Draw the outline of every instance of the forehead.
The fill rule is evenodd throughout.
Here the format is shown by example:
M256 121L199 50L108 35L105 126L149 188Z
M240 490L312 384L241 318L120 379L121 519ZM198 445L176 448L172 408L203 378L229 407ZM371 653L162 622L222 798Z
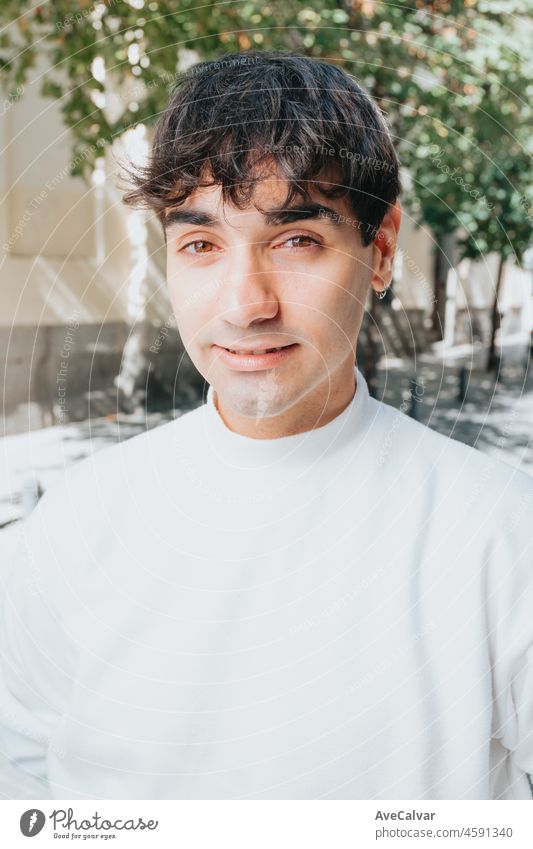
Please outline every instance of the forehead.
M259 162L249 163L250 178L256 179L249 207L242 210L249 215L256 211L254 207L279 208L285 206L289 189L289 184L279 165L271 155ZM305 188L308 197L319 202L324 201L325 197L320 188L328 189L338 187L341 174L339 167L332 163L322 169L314 180L304 179L296 181ZM210 211L216 211L222 214L222 209L225 205L231 209L232 214L237 214L240 210L231 204L224 205L222 198L222 189L219 184L198 188L188 196L187 200L183 204L183 208L197 205L201 200L202 206L209 206ZM211 169L208 164L202 172L201 178L208 182L212 179ZM339 198L335 200L342 206ZM329 205L333 205L330 198Z

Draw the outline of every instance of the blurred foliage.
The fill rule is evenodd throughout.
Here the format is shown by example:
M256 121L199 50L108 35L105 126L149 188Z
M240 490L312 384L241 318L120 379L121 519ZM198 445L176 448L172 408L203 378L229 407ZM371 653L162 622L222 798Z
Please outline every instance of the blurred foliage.
M533 0L452 0L379 2L375 0L228 0L199 3L195 0L107 0L100 2L56 0L39 6L20 0L3 0L0 10L0 69L9 91L24 84L31 68L42 69L42 93L58 100L74 140L73 173L87 173L108 143L139 121L151 125L165 106L176 70L198 59L221 58L228 51L273 48L293 50L342 65L366 86L388 116L404 167L410 172L413 184L402 200L419 223L430 224L437 238L458 228L461 255L475 256L490 250L520 257L533 238L532 105L533 86L530 70Z

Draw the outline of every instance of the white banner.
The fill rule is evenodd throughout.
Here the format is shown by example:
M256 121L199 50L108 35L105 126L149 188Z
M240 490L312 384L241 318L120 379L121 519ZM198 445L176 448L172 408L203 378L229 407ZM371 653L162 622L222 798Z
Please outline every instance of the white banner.
M29 804L28 800L0 802L0 835L2 847L28 846L28 838L36 837L36 846L57 846L66 840L77 843L118 846L181 847L188 849L263 849L357 849L369 847L448 847L459 846L512 847L516 849L533 849L533 804L528 801L448 801L422 802L404 801L239 801L106 800L80 801L42 800Z

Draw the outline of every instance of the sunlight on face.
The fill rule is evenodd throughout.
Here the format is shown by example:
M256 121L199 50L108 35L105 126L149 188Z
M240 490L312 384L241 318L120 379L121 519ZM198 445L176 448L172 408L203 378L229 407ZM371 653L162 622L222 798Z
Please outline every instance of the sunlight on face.
M373 246L364 247L347 199L328 199L317 190L310 190L311 203L328 208L311 208L311 214L289 212L285 204L288 186L274 175L258 182L251 205L243 210L222 203L220 186L197 189L176 211L167 211L167 275L170 297L181 338L196 368L215 389L219 411L230 428L250 436L274 438L321 424L336 415L353 398L355 349L372 272ZM258 351L282 346L286 349L277 354L238 356L225 350ZM291 207L310 209L310 202L297 200ZM263 214L275 210L277 215Z

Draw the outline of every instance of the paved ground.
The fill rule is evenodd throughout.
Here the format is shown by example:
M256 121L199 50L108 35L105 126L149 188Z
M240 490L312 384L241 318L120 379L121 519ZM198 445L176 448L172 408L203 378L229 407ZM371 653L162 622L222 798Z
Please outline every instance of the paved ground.
M416 361L404 361L393 363L378 370L375 393L377 397L405 411L435 430L499 458L533 475L533 364L528 367L527 352L523 346L508 346L498 375L488 374L485 369L486 351L481 348L471 351L458 350L444 360L429 356L421 357Z

